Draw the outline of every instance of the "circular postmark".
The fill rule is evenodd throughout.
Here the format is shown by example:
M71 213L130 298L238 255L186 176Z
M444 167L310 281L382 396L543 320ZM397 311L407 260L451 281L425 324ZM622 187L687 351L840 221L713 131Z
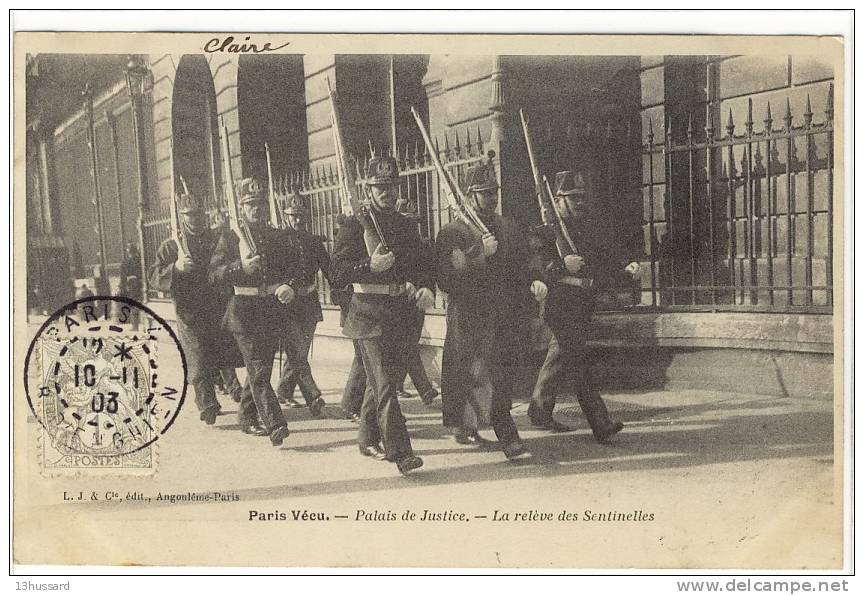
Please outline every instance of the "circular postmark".
M30 410L43 428L43 462L46 466L95 467L124 466L119 461L150 467L149 449L174 423L186 398L187 382L186 358L176 334L167 322L146 306L132 299L116 296L96 296L77 300L56 311L41 326L29 346L25 360L25 392ZM137 320L149 320L138 328Z

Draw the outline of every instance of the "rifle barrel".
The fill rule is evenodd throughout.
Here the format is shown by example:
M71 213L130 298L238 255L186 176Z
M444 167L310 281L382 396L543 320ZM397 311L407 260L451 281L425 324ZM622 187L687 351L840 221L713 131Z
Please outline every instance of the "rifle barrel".
M412 106L411 111L420 131L428 152L431 156L436 169L445 183L447 199L451 209L467 224L476 227L481 234L488 234L489 230L467 203L465 198L450 174L443 166L422 120L416 109Z

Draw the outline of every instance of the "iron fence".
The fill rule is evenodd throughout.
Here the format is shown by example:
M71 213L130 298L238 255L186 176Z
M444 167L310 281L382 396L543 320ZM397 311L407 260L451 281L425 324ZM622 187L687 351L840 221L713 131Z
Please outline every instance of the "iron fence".
M769 102L765 102L762 131L755 131L752 99L747 99L743 130L736 129L731 107L724 126L719 126L719 114L708 113L700 127L691 116L681 125L667 117L665 130L655 133L649 119L644 145L632 137L629 125L625 136L614 131L615 124L579 130L567 126L565 139L568 155L591 155L590 168L598 180L597 191L605 196L608 219L618 219L618 231L636 238L631 252L644 264L640 280L633 284L613 282L599 287L601 310L649 309L699 311L739 311L830 312L833 304L833 178L834 172L833 85L829 85L823 121L815 123L809 95L800 122L796 126L788 99L778 128ZM423 143L416 143L397 152L400 173L399 194L415 212L422 239L430 242L451 218L442 182ZM335 170L331 166L278 176L274 183L277 194L299 193L310 210L309 230L321 238L332 255L342 199ZM446 134L436 148L445 168L461 183L467 167L486 158L481 131ZM148 267L154 262L159 245L170 236L168 205L159 203L144 219L144 264ZM327 280L319 273L319 294L324 304L331 304ZM358 172L365 171L369 156L352 161ZM550 134L548 147L565 147ZM443 296L438 295L435 308L443 312ZM639 212L630 218L631 205ZM151 291L148 298L163 297ZM632 166L641 158L641 168Z
M399 199L405 201L411 216L416 217L422 240L431 243L441 228L452 220L445 193L444 185L433 163L431 155L422 143L418 142L397 152L396 158L399 166ZM331 255L334 248L338 216L341 211L341 194L336 173L332 166L320 167L304 173L283 176L275 182L278 194L284 194L291 190L301 195L310 210L310 232L320 236ZM486 158L482 136L479 128L475 133L466 128L461 135L455 130L451 135L444 135L442 147L436 140L436 150L442 163L457 182L461 183L468 167ZM319 274L319 293L323 303L330 304L329 287L323 275ZM370 156L351 160L358 174L366 171ZM436 298L435 309L443 312L444 306L443 297L439 294ZM357 185L362 184L362 176L358 175Z
M673 123L668 120L658 143L649 120L646 144L642 146L643 166L644 229L649 260L640 303L656 307L689 309L830 312L833 301L833 85L829 85L824 120L816 124L808 94L801 124L795 125L788 98L780 127L775 127L770 101L764 105L763 130L754 131L753 100L748 98L743 132L737 134L731 106L723 129L712 124L717 118L709 113L702 135L689 117L683 139L674 141Z

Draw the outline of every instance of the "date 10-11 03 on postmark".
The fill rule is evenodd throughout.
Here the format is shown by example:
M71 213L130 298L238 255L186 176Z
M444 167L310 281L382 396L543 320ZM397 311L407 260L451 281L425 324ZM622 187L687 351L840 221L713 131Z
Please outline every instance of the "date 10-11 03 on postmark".
M175 334L169 325L147 307L133 300L119 297L93 297L76 301L57 311L43 324L31 342L25 361L25 390L30 411L40 424L38 442L41 470L48 476L105 473L125 475L145 475L156 471L156 443L176 420L185 399L187 382L185 357Z

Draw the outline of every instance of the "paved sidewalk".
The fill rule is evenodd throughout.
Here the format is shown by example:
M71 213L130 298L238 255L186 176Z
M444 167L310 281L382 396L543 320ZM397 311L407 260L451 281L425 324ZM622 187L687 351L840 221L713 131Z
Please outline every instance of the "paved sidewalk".
M549 549L571 551L574 567L638 566L802 567L809 559L837 565L840 556L834 535L838 521L834 498L833 420L831 403L704 391L629 392L605 395L610 408L627 426L612 446L595 444L586 423L570 403L562 405L577 415L561 417L577 428L571 433L555 434L534 430L527 421L526 404L516 404L513 414L534 460L519 464L508 463L500 452L485 452L455 443L441 425L440 400L427 409L417 398L401 400L415 450L426 466L406 478L399 475L394 465L360 457L356 445L356 426L336 414L352 351L348 342L317 341L311 363L328 405L323 419L311 419L306 409L285 409L291 434L281 448L273 448L267 439L238 432L235 403L221 396L224 413L211 428L200 422L190 394L176 423L160 440L156 478L98 478L88 481L88 489L172 493L213 492L236 494L240 501L209 505L193 502L161 502L87 505L87 511L99 511L101 522L141 527L155 516L171 521L175 529L201 522L248 528L250 511L306 510L350 517L343 521L354 523L357 511L458 510L471 514L473 531L451 533L431 522L420 540L410 531L386 547L402 549L426 566L445 562L453 547L475 546L500 557L480 560L489 565L547 565ZM656 520L642 523L558 523L535 542L529 525L497 525L491 518L504 511L561 513L566 510L585 516L611 511L651 513ZM362 551L363 535L378 525L356 522L356 541L336 548L326 545L326 531L303 531L304 543L291 542L290 550L307 552L316 547L314 559L324 564L350 564L352 552L367 563L370 556L386 567L386 553ZM255 536L226 533L226 547L213 564L255 564L243 545ZM46 513L79 510L52 497L43 502ZM291 565L291 552L285 551L285 563Z

